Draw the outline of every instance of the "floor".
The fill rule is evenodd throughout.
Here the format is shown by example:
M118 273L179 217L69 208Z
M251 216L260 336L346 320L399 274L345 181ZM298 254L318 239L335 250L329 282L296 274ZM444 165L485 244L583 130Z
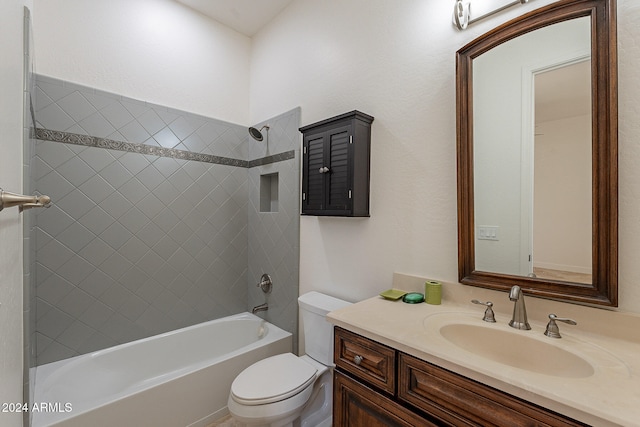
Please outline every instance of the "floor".
M534 272L537 277L546 279L566 281L570 282L590 284L592 283L592 274L587 274L564 271L534 267Z
M239 425L232 419L231 415L227 415L227 416L207 426L208 427L238 427Z

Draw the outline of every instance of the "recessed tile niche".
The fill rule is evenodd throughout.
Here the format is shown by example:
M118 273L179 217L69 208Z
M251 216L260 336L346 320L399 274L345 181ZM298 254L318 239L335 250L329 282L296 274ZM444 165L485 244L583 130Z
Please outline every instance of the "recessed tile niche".
M260 212L278 212L278 182L279 180L278 173L271 173L271 174L260 175Z

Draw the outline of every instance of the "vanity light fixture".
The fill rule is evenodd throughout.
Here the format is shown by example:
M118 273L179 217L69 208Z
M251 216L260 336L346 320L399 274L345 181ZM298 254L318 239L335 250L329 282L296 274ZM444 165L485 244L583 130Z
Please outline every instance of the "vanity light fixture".
M525 4L530 0L491 0L487 1L469 0L456 0L455 3L453 18L453 22L458 29L462 30L466 29L469 24L490 16L517 4ZM474 1L474 7L470 4Z

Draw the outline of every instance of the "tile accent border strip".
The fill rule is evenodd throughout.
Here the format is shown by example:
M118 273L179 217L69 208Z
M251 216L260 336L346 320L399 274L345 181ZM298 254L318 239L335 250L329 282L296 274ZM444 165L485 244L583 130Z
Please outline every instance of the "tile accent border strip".
M93 147L164 157L232 166L248 168L274 163L295 158L295 151L293 150L249 161L181 150L154 146L143 144L130 143L92 136L52 130L40 128L35 128L35 137L39 140Z
M249 161L247 166L250 168L258 166L261 166L269 164L287 160L295 158L295 150L290 150L285 152L284 152Z

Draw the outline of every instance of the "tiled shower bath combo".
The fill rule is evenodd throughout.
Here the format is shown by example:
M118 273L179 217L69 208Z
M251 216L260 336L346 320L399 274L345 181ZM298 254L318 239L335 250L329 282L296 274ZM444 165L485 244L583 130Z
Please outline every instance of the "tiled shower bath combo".
M300 109L295 109L269 120L268 135L262 143L251 140L246 127L132 99L48 77L36 76L35 100L36 138L35 154L31 161L31 180L35 191L52 197L53 207L35 212L36 340L38 365L48 363L244 311L267 301L269 308L263 317L296 336L298 283L299 181ZM269 273L274 281L273 292L266 296L255 286L262 273Z

